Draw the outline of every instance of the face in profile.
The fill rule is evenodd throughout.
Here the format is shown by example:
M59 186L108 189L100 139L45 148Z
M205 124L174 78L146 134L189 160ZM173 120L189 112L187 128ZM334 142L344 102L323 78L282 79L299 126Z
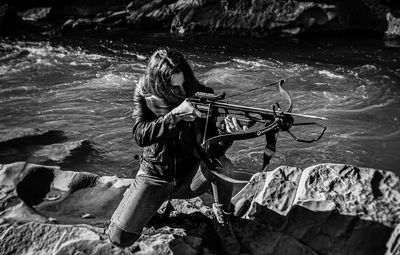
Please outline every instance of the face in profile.
M164 49L162 50L157 50L152 56L149 61L143 81L145 91L165 100L165 102L173 106L179 105L185 98L193 95L196 88L197 81L190 66L183 56L183 55L174 50Z
M186 92L184 86L185 79L184 76L183 72L178 72L180 73L173 74L171 77L171 82L170 87L173 94L178 97L184 97L186 96Z

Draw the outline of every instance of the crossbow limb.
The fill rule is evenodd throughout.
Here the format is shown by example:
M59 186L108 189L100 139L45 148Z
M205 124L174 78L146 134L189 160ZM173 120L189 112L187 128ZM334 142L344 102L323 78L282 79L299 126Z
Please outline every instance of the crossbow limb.
M272 132L276 133L280 131L284 131L288 132L290 136L299 142L311 143L319 140L324 134L326 127L314 122L298 123L294 123L294 116L313 119L319 119L326 120L326 118L302 114L292 113L293 107L293 102L292 98L282 87L284 79L267 85L278 84L279 91L289 102L288 107L284 110L281 109L279 104L275 103L271 110L251 107L231 104L220 101L225 99L225 93L217 96L212 94L198 93L195 96L188 99L191 103L195 105L197 109L207 114L207 119L204 133L206 134L208 125L208 119L212 116L219 115L227 115L233 113L242 117L248 121L249 126L253 125L257 122L262 123L263 127L257 130L247 131L229 134L223 134L204 139L202 144L197 149L204 162L213 174L229 182L236 183L243 183L248 182L234 179L221 173L218 169L222 167L216 160L211 159L207 152L208 148L213 144L221 142L231 142L237 140L244 140L259 137L263 135L267 135ZM322 130L316 138L310 139L301 139L296 137L290 130L293 126L311 126L310 125L319 126Z

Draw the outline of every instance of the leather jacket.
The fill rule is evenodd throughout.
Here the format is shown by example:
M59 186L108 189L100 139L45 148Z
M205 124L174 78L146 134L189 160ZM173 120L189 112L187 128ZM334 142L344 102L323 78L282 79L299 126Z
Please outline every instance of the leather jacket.
M136 143L143 148L143 152L141 162L140 172L149 175L160 178L167 181L171 181L183 177L185 170L189 170L199 164L200 158L196 152L194 143L200 144L202 139L206 120L197 118L194 122L189 122L182 121L175 123L171 113L158 117L147 107L145 97L139 93L139 89L136 89L134 94L133 127L133 133ZM216 118L210 118L206 136L213 136L219 133L216 125ZM215 156L219 156L223 154L229 145L217 144L211 150ZM196 92L214 93L212 89L199 84L197 85Z

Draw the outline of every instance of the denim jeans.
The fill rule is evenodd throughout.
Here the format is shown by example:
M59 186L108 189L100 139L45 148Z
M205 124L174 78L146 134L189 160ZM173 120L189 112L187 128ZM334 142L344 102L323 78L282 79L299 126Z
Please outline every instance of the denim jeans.
M233 186L232 184L221 180L215 180L207 170L203 164L198 163L194 163L194 165L185 171L187 174L175 182L177 183L170 182L151 176L143 174L139 170L138 175L130 186L126 191L122 200L111 218L112 225L114 225L125 232L138 234L142 232L143 228L150 220L164 202L170 198L177 198L184 199L196 197L204 193L210 188L212 179L217 184L219 201L223 204L226 210L229 209ZM224 155L221 160L229 172L231 172L231 162Z

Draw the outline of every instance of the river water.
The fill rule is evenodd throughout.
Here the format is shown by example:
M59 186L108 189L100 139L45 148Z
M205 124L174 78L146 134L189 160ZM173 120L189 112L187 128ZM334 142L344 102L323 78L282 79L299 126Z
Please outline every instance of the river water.
M278 148L269 168L286 165L303 168L320 163L342 163L393 171L400 175L400 82L400 52L398 46L385 44L380 38L368 36L356 36L297 39L274 39L266 40L208 37L175 38L165 34L131 34L122 36L113 34L43 38L0 38L0 129L10 129L16 127L35 127L65 131L70 141L88 139L97 153L79 164L74 165L71 170L129 177L137 171L138 163L133 157L142 151L133 141L131 133L132 122L131 118L133 90L152 52L159 47L168 46L176 48L188 58L198 78L217 92L225 91L227 95L234 94L284 78L286 90L293 96L294 112L327 117L328 121L317 121L328 128L321 141L309 144L295 142L289 135L282 132L279 137ZM260 170L262 162L263 139L236 141L227 154L232 160L238 172L250 174ZM273 86L230 98L231 103L270 109L275 101L280 102L284 109L286 103ZM297 117L296 122L306 121Z

